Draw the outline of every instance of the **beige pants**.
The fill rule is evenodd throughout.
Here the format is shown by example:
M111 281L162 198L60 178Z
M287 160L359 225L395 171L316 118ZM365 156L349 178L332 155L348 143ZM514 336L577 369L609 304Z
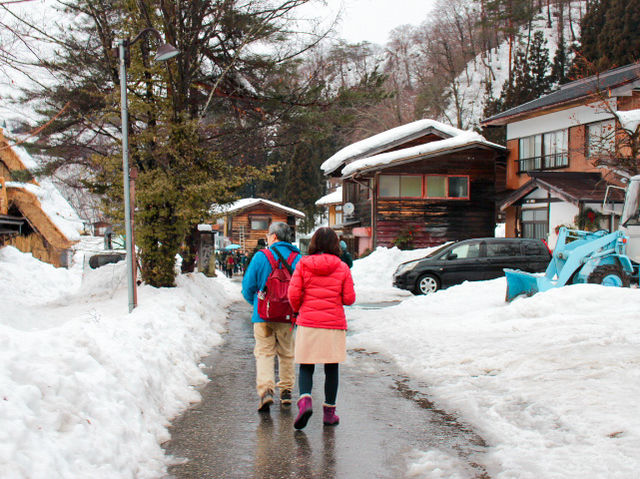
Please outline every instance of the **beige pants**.
M260 397L268 391L274 392L275 386L275 356L278 356L279 381L276 386L281 390L293 390L295 381L294 358L294 334L289 323L260 322L253 324L255 342L254 355L256 359L256 384L257 392Z

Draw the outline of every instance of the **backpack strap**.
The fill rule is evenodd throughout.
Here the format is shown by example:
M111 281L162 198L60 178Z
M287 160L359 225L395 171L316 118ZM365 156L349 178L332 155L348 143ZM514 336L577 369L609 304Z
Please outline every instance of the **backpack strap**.
M269 262L272 269L272 270L277 268L278 264L275 259L272 252L269 248L265 248L265 249L260 250L266 257Z
M282 255L277 248L274 248L274 250L278 256L283 265L284 265L291 275L293 275L293 263L298 254L297 252L293 251L291 251L287 260L285 261Z

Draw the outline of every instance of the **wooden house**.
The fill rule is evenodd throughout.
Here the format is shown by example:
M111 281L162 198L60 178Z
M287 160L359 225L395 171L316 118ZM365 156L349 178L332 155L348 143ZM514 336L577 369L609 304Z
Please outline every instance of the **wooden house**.
M58 267L66 267L70 265L73 245L80 239L78 230L82 228L82 222L68 204L55 189L45 188L29 176L24 160L28 159L28 155L21 148L11 146L0 130L0 247L11 245L24 252L31 253L34 257Z
M505 236L510 237L529 237L545 239L553 247L557 238L557 230L560 225L577 226L576 220L586 216L603 218L593 228L616 228L615 221L603 214L602 204L608 182L620 185L616 172L596 166L593 160L602 148L610 149L612 156L617 150L619 124L614 113L640 108L640 64L632 64L563 85L557 90L549 94L481 121L484 127L506 127L506 141L508 152L506 167L506 185L508 192L498 206L506 215ZM619 210L624 197L619 191L613 199Z
M432 120L420 120L379 134L348 146L324 162L322 166L325 175L342 177L343 209L342 236L355 244L355 252L359 255L378 246L413 248L428 247L452 240L494 235L496 191L503 188L505 148L487 141L479 134L454 128Z
M304 218L306 214L297 210L266 199L256 198L245 198L228 205L216 205L212 210L215 216L223 218L222 235L227 238L231 244L236 244L240 246L240 251L247 252L253 251L258 245L258 240L265 239L269 226L275 222L283 222L289 225L295 234L296 226L296 220Z

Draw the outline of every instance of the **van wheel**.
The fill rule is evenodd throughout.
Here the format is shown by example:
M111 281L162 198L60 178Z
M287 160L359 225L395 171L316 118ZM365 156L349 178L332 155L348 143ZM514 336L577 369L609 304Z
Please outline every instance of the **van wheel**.
M630 283L629 275L626 274L621 266L617 264L609 264L605 265L601 265L595 268L589 275L587 279L587 283L600 284L606 286L629 287Z
M440 286L438 278L436 276L429 274L422 275L417 281L415 287L412 292L417 295L423 295L433 293L437 291Z

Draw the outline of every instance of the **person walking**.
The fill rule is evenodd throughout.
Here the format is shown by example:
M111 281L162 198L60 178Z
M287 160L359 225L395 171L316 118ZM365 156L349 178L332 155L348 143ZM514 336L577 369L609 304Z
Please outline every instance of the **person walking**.
M278 360L279 379L277 386L280 392L280 400L282 405L286 406L292 403L292 392L295 382L294 349L294 335L291 323L269 322L259 316L258 309L258 293L263 289L268 278L272 271L271 263L262 249L254 254L242 281L242 295L253 307L252 319L255 343L254 354L256 361L256 387L259 398L258 412L268 412L273 401L274 391L276 386L275 377L275 356ZM279 253L286 262L292 253L296 255L290 265L295 269L301 257L300 251L288 241L291 234L291 229L286 223L278 222L270 224L267 235L267 245L277 261Z
M312 386L315 364L324 364L325 380L324 386L325 400L323 407L323 423L328 426L339 424L339 418L336 414L336 402L339 379L339 363L346 359L346 336L347 324L343 306L355 303L355 291L349 267L340 259L341 251L337 234L330 228L324 227L317 230L311 238L308 256L303 257L294 273L289 286L288 295L293 310L298 313L296 324L295 362L299 365L299 383L300 397L297 403L299 411L294 423L296 429L304 428L312 414Z
M353 260L351 255L348 251L346 242L342 240L339 243L341 251L340 259L350 268L353 266Z

